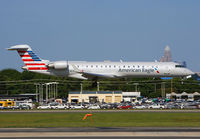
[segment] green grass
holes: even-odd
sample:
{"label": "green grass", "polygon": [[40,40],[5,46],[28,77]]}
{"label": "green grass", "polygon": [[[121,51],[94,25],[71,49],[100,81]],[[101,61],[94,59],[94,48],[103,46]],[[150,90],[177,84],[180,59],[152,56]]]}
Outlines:
{"label": "green grass", "polygon": [[91,123],[90,119],[82,120],[85,114],[83,113],[1,113],[0,116],[0,128],[15,127],[200,127],[200,113],[154,113],[143,112],[139,113],[93,113],[93,119]]}

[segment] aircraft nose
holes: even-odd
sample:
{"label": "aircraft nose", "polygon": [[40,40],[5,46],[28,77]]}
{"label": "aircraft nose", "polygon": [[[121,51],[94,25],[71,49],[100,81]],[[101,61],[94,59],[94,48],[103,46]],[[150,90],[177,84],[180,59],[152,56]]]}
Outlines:
{"label": "aircraft nose", "polygon": [[185,73],[188,75],[194,75],[195,73],[188,69],[187,68]]}

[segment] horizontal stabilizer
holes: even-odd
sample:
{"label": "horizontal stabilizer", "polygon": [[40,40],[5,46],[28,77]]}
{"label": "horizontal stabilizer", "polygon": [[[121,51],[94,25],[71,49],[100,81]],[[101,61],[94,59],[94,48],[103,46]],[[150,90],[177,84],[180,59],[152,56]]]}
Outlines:
{"label": "horizontal stabilizer", "polygon": [[31,50],[30,46],[28,45],[17,45],[13,46],[9,47],[11,48],[7,48],[7,50]]}

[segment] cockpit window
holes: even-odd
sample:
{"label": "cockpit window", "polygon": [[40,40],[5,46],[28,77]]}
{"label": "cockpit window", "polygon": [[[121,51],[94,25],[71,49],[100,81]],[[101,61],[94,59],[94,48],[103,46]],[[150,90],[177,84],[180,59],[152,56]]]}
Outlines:
{"label": "cockpit window", "polygon": [[176,68],[184,68],[186,66],[182,65],[175,65]]}

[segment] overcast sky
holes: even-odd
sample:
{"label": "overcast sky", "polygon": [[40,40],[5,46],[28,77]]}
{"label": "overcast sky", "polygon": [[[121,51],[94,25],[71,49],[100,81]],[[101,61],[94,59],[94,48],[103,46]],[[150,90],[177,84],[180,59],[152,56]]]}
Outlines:
{"label": "overcast sky", "polygon": [[17,44],[26,44],[30,45],[36,54],[42,58],[55,61],[60,60],[96,61],[102,61],[106,60],[117,61],[121,59],[125,61],[150,61],[159,60],[163,53],[166,45],[170,46],[172,53],[172,59],[178,61],[186,61],[189,68],[195,71],[200,71],[200,0],[70,0],[0,0],[0,70],[7,68],[13,68],[21,71],[21,66],[24,65],[17,53],[8,51],[4,49]]}

